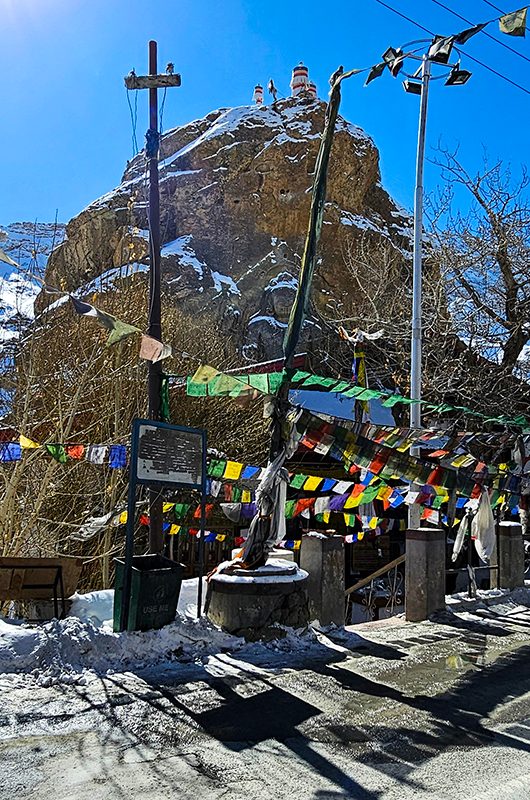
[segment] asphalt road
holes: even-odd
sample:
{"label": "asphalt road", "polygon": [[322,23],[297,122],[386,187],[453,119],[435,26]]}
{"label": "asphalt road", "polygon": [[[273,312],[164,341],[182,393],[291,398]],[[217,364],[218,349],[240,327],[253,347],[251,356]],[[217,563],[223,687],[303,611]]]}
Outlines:
{"label": "asphalt road", "polygon": [[281,651],[248,661],[222,652],[199,663],[93,677],[84,685],[43,687],[29,676],[0,677],[0,800],[97,800],[183,798],[207,800],[252,798],[402,800],[420,797],[453,800],[527,800],[530,796],[530,611],[509,620],[459,621],[410,625],[400,622],[361,629],[365,644],[352,650],[347,636],[324,640],[319,648],[287,658]]}

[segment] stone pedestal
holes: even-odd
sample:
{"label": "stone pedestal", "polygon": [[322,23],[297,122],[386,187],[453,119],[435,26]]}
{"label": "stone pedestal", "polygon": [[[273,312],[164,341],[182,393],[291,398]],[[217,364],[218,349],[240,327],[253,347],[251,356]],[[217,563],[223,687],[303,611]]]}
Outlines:
{"label": "stone pedestal", "polygon": [[307,572],[285,561],[269,561],[266,565],[255,570],[246,570],[238,569],[230,574],[217,573],[211,580],[208,589],[209,598],[207,615],[210,620],[232,634],[245,637],[249,641],[275,638],[283,635],[282,629],[277,626],[302,627],[309,622],[309,614],[307,592]]}
{"label": "stone pedestal", "polygon": [[408,621],[421,621],[427,619],[432,613],[445,608],[445,533],[440,529],[428,528],[408,529],[406,535],[405,606],[405,616]]}
{"label": "stone pedestal", "polygon": [[[275,549],[270,552],[268,557],[268,561],[278,559],[287,561],[294,562],[294,555],[293,551],[285,549]],[[241,547],[237,548],[233,548],[231,556],[232,560],[236,558],[241,551]]]}
{"label": "stone pedestal", "polygon": [[321,626],[326,626],[332,623],[342,627],[345,623],[345,578],[344,541],[342,536],[327,536],[317,533],[310,533],[302,537],[300,556],[300,565],[308,574],[308,587],[310,618],[318,620]]}
{"label": "stone pedestal", "polygon": [[513,589],[520,586],[524,586],[524,548],[521,525],[514,522],[501,522],[499,525],[499,532],[497,544],[497,562],[499,567],[498,578],[498,588]]}

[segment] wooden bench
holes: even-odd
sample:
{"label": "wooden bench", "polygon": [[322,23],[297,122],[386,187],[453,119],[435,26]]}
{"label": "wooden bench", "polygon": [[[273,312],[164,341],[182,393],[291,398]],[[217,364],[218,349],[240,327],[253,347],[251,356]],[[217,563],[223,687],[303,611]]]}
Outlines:
{"label": "wooden bench", "polygon": [[83,563],[81,559],[70,557],[31,558],[27,557],[0,557],[0,601],[33,601],[53,599],[55,617],[59,619],[59,597],[62,605],[61,618],[65,616],[66,610],[66,598],[70,597],[76,590]]}

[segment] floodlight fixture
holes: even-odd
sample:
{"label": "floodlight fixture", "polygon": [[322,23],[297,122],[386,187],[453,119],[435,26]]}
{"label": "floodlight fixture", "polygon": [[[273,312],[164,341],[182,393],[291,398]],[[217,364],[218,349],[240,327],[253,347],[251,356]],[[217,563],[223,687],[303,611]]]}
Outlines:
{"label": "floodlight fixture", "polygon": [[396,49],[390,46],[381,56],[386,66],[387,66],[393,77],[396,77],[400,71],[402,69],[405,57],[406,57],[401,48]]}
{"label": "floodlight fixture", "polygon": [[435,36],[429,49],[428,54],[428,58],[432,61],[439,64],[448,64],[454,42],[454,37],[450,36],[449,37]]}
{"label": "floodlight fixture", "polygon": [[414,81],[409,79],[403,81],[403,86],[404,90],[408,93],[417,95],[421,95],[422,87],[421,82]]}
{"label": "floodlight fixture", "polygon": [[470,78],[472,74],[470,71],[461,69],[459,68],[459,64],[456,64],[452,69],[445,83],[446,86],[453,86],[464,85]]}
{"label": "floodlight fixture", "polygon": [[390,46],[381,56],[386,65],[391,68],[395,60],[398,56],[400,54],[400,50],[396,50],[396,49]]}

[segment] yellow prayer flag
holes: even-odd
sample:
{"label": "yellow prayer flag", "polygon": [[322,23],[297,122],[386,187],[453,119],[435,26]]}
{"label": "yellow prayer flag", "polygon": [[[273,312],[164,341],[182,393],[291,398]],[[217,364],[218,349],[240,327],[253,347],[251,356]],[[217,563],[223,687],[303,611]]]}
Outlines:
{"label": "yellow prayer flag", "polygon": [[227,461],[223,477],[228,480],[238,480],[241,474],[244,465],[242,463],[230,461]]}
{"label": "yellow prayer flag", "polygon": [[177,524],[172,524],[169,530],[169,534],[171,535],[175,535],[178,534],[181,528],[181,526]]}
{"label": "yellow prayer flag", "polygon": [[360,531],[358,534],[358,541],[361,541],[364,537],[364,531]]}
{"label": "yellow prayer flag", "polygon": [[347,509],[358,507],[362,501],[362,493],[356,495],[350,495],[347,499],[344,505],[344,508]]}
{"label": "yellow prayer flag", "polygon": [[175,503],[170,502],[167,502],[163,503],[163,512],[165,513],[171,510],[175,507]]}
{"label": "yellow prayer flag", "polygon": [[226,534],[217,534],[216,536],[216,540],[221,542],[225,540],[226,538]]}
{"label": "yellow prayer flag", "polygon": [[451,465],[458,468],[459,467],[463,466],[469,457],[468,454],[463,454],[454,459],[451,463]]}
{"label": "yellow prayer flag", "polygon": [[386,486],[382,486],[379,490],[378,494],[377,495],[377,499],[384,500],[385,500],[391,495],[393,491],[392,487]]}
{"label": "yellow prayer flag", "polygon": [[370,529],[374,529],[377,527],[378,521],[378,517],[372,517],[369,522],[368,525]]}
{"label": "yellow prayer flag", "polygon": [[127,523],[127,511],[123,511],[119,516],[119,523],[122,525]]}
{"label": "yellow prayer flag", "polygon": [[28,449],[35,448],[39,448],[40,446],[39,444],[21,434],[20,433],[19,442],[21,447],[24,448]]}
{"label": "yellow prayer flag", "polygon": [[201,365],[196,371],[192,377],[191,380],[192,383],[199,383],[206,384],[210,382],[214,378],[220,374],[219,371],[212,367],[205,365]]}
{"label": "yellow prayer flag", "polygon": [[395,449],[399,452],[403,452],[407,451],[412,443],[413,439],[406,439]]}
{"label": "yellow prayer flag", "polygon": [[246,504],[251,502],[251,493],[249,490],[243,489],[242,491],[241,502]]}
{"label": "yellow prayer flag", "polygon": [[330,517],[330,512],[328,511],[324,511],[322,514],[322,518],[324,523],[327,524],[329,523]]}
{"label": "yellow prayer flag", "polygon": [[303,491],[314,491],[319,485],[322,482],[323,478],[318,476],[309,476],[306,480],[303,486]]}
{"label": "yellow prayer flag", "polygon": [[293,547],[294,550],[296,550],[300,549],[301,545],[301,540],[294,540]]}

